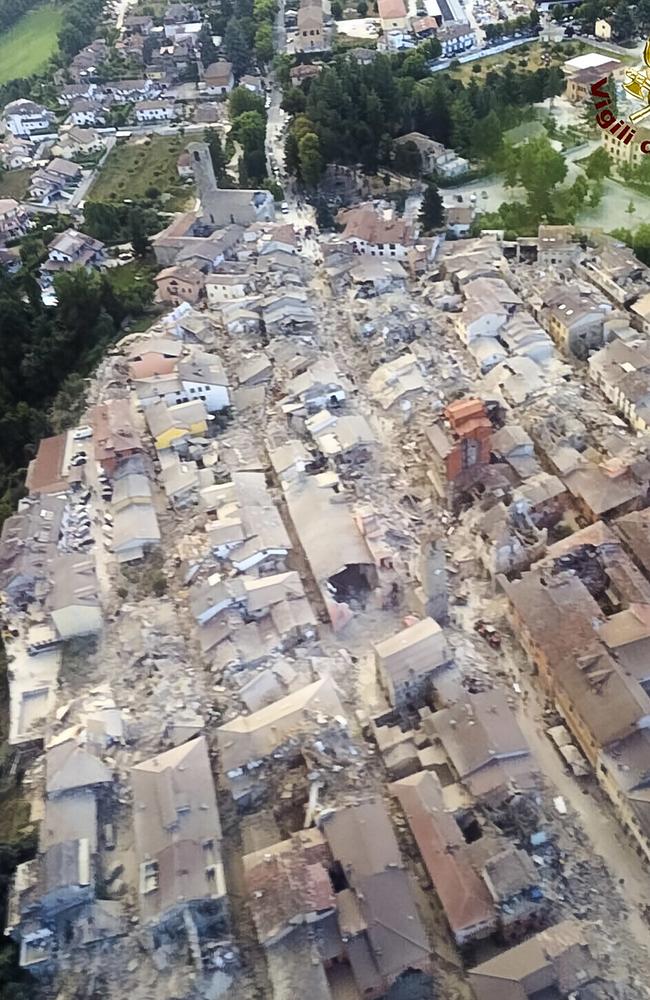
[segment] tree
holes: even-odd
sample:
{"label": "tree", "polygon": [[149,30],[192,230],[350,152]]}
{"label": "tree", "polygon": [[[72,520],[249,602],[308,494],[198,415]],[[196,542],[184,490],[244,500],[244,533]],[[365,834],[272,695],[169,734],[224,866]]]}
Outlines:
{"label": "tree", "polygon": [[254,44],[256,57],[260,63],[267,64],[271,62],[274,51],[272,26],[269,23],[265,22],[260,24],[256,31]]}
{"label": "tree", "polygon": [[633,201],[631,200],[630,199],[626,208],[626,214],[627,212],[630,216],[633,215],[636,211],[636,207]]}
{"label": "tree", "polygon": [[335,229],[335,220],[329,204],[325,198],[319,198],[316,204],[316,222],[320,231],[331,230]]}
{"label": "tree", "polygon": [[632,245],[635,253],[643,263],[650,266],[650,224],[644,223],[639,225],[634,234]]}
{"label": "tree", "polygon": [[304,135],[299,141],[298,146],[299,154],[300,170],[303,181],[308,187],[316,188],[320,179],[324,165],[320,150],[319,138],[315,133],[311,132]]}
{"label": "tree", "polygon": [[247,39],[240,23],[233,17],[228,22],[224,38],[223,47],[228,59],[232,64],[234,74],[238,78],[246,72],[250,64],[250,51]]}
{"label": "tree", "polygon": [[476,123],[472,137],[472,146],[471,151],[476,158],[486,161],[495,156],[502,143],[502,125],[498,114],[493,110]]}
{"label": "tree", "polygon": [[144,217],[142,211],[137,207],[130,213],[129,229],[130,227],[130,240],[135,257],[142,258],[149,254],[151,250],[151,243],[146,231]]}
{"label": "tree", "polygon": [[544,215],[550,215],[552,211],[551,194],[556,185],[563,181],[567,173],[567,166],[562,154],[555,151],[545,136],[532,140],[517,149],[519,165],[518,170],[520,183],[528,193],[528,204],[534,215],[539,219]]}
{"label": "tree", "polygon": [[265,118],[257,111],[245,111],[235,119],[232,125],[230,136],[241,144],[246,152],[251,152],[256,149],[264,150],[266,129]]}
{"label": "tree", "polygon": [[343,20],[343,8],[341,0],[332,0],[331,7],[331,13],[334,20]]}
{"label": "tree", "polygon": [[281,107],[288,114],[292,116],[305,111],[306,106],[306,96],[302,89],[298,87],[292,87],[284,91]]}
{"label": "tree", "polygon": [[233,121],[245,112],[257,112],[265,118],[264,98],[245,87],[239,86],[232,90],[228,99],[228,108],[231,121]]}
{"label": "tree", "polygon": [[208,66],[218,60],[218,51],[215,46],[213,41],[211,28],[208,23],[204,23],[201,28],[197,37],[197,42],[201,56],[201,59],[204,66]]}
{"label": "tree", "polygon": [[426,188],[422,203],[419,219],[424,232],[429,233],[442,226],[444,219],[444,209],[442,199],[436,185],[430,182]]}
{"label": "tree", "polygon": [[361,18],[365,18],[368,13],[368,5],[367,0],[358,0],[356,6],[357,12]]}
{"label": "tree", "polygon": [[82,268],[75,268],[69,271],[60,272],[54,275],[54,286],[58,304],[58,315],[62,325],[72,331],[84,334],[91,330],[98,318],[101,308],[101,277],[96,271],[89,272]]}
{"label": "tree", "polygon": [[289,131],[286,138],[284,148],[285,168],[290,175],[299,176],[300,164],[299,156],[298,139],[294,131]]}
{"label": "tree", "polygon": [[609,108],[615,116],[618,116],[618,107],[617,96],[616,83],[612,75],[610,74],[606,88],[610,96],[610,100],[611,102]]}
{"label": "tree", "polygon": [[612,23],[612,31],[618,40],[627,40],[634,36],[635,28],[635,23],[627,2],[619,2],[614,12]]}
{"label": "tree", "polygon": [[221,139],[220,135],[216,129],[206,130],[205,137],[210,153],[213,168],[218,186],[223,187],[226,176],[227,159]]}
{"label": "tree", "polygon": [[590,193],[589,183],[583,175],[578,175],[568,193],[570,203],[575,215],[582,208]]}
{"label": "tree", "polygon": [[417,145],[412,141],[395,143],[395,148],[393,164],[396,171],[403,174],[414,177],[420,176],[422,169],[422,160]]}
{"label": "tree", "polygon": [[594,180],[600,180],[611,175],[611,162],[610,157],[606,150],[602,147],[598,147],[588,158],[586,166],[586,174],[589,179]]}
{"label": "tree", "polygon": [[563,21],[566,13],[566,9],[561,3],[555,3],[551,10],[551,15],[553,20],[557,22]]}

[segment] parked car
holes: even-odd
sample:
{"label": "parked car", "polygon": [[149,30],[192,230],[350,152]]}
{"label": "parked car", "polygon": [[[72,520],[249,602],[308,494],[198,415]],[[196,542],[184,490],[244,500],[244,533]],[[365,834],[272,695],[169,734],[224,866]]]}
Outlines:
{"label": "parked car", "polygon": [[89,438],[93,436],[93,431],[91,427],[87,425],[82,425],[76,429],[73,433],[73,440],[77,441],[84,440]]}

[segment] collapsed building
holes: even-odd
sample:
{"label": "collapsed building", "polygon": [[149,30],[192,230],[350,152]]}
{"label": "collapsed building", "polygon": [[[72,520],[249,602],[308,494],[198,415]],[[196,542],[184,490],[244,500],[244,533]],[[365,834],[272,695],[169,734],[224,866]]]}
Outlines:
{"label": "collapsed building", "polygon": [[335,630],[342,628],[353,614],[350,604],[361,603],[378,582],[377,569],[366,541],[358,529],[344,495],[337,491],[337,477],[323,481],[318,477],[306,476],[295,482],[283,484],[285,500],[292,525],[322,597],[328,614]]}
{"label": "collapsed building", "polygon": [[136,856],[139,869],[139,901],[141,916],[155,943],[164,929],[166,936],[181,934],[189,940],[190,950],[195,951],[195,941],[224,934],[227,928],[227,898],[221,851],[222,833],[205,736],[201,736],[132,767],[130,774],[133,797],[133,814]]}

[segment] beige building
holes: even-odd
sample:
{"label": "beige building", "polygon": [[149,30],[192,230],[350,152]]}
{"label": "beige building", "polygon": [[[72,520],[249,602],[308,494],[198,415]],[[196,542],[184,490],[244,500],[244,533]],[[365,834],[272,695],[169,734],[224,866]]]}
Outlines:
{"label": "beige building", "polygon": [[647,158],[648,154],[641,151],[641,144],[645,141],[650,141],[650,127],[639,125],[636,129],[636,134],[628,144],[623,142],[606,130],[601,131],[601,144],[612,160],[614,166],[619,167],[625,164],[637,167]]}
{"label": "beige building", "polygon": [[443,631],[436,621],[430,618],[425,618],[391,637],[374,644],[376,668],[380,682],[393,706],[404,707],[410,704],[420,704],[424,701],[430,681],[439,670],[450,665],[452,660]]}
{"label": "beige building", "polygon": [[382,27],[385,32],[392,29],[404,29],[408,28],[409,24],[408,14],[404,0],[378,0],[378,12]]}
{"label": "beige building", "polygon": [[609,21],[603,18],[601,18],[596,20],[595,25],[595,37],[608,41],[612,38],[612,27]]}
{"label": "beige building", "polygon": [[164,269],[154,279],[157,286],[157,297],[159,301],[177,306],[182,302],[188,302],[193,305],[197,304],[205,295],[205,276],[198,268],[176,265]]}
{"label": "beige building", "polygon": [[578,996],[574,992],[594,978],[597,970],[591,956],[580,921],[566,920],[539,933],[529,940],[490,959],[470,970],[469,977],[476,1000],[529,1000],[545,997]]}
{"label": "beige building", "polygon": [[94,562],[90,559],[77,553],[59,555],[52,563],[52,574],[53,586],[48,601],[51,617],[60,638],[66,640],[74,637],[98,633],[102,626],[102,615],[98,595],[98,585]]}
{"label": "beige building", "polygon": [[182,924],[184,910],[195,906],[210,907],[217,916],[224,910],[226,890],[220,847],[222,835],[206,739],[202,736],[142,762],[131,769],[136,854],[139,867],[139,900],[142,919],[147,922],[167,922],[179,918]]}
{"label": "beige building", "polygon": [[308,3],[300,7],[297,18],[297,28],[294,43],[294,47],[297,52],[322,51],[330,47],[324,39],[324,28],[323,11],[320,3]]}

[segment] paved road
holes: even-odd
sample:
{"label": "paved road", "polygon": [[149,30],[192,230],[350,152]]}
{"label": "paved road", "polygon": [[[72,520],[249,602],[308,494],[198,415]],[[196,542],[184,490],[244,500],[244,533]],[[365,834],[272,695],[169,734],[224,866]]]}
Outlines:
{"label": "paved road", "polygon": [[121,31],[129,6],[136,2],[136,0],[117,0],[112,6],[112,10],[116,17],[116,28]]}

